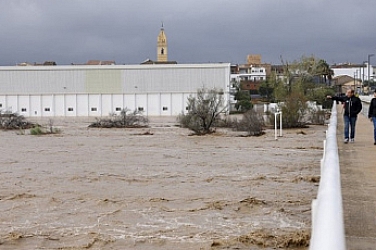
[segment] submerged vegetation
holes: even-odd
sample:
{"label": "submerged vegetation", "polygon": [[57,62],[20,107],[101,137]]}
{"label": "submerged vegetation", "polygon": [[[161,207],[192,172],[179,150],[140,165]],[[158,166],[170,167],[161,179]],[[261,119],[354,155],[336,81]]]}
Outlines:
{"label": "submerged vegetation", "polygon": [[198,89],[196,96],[189,96],[187,106],[188,113],[179,115],[178,120],[181,126],[189,129],[197,135],[203,135],[213,133],[214,131],[213,127],[219,118],[221,113],[223,113],[228,108],[224,104],[223,92],[216,89]]}
{"label": "submerged vegetation", "polygon": [[0,129],[5,130],[12,130],[27,129],[32,128],[37,125],[35,124],[27,121],[24,116],[20,115],[16,114],[18,113],[4,112],[4,113],[0,111]]}
{"label": "submerged vegetation", "polygon": [[228,107],[224,104],[223,93],[215,89],[198,89],[196,97],[190,97],[188,100],[188,110],[187,114],[182,114],[178,116],[178,121],[182,127],[187,128],[194,132],[195,135],[204,135],[214,133],[216,127],[229,128],[238,131],[244,131],[248,133],[248,136],[258,136],[263,134],[264,126],[264,122],[262,116],[252,109],[246,109],[241,120],[231,119],[224,114]]}
{"label": "submerged vegetation", "polygon": [[48,124],[44,127],[38,124],[27,121],[25,117],[16,113],[7,112],[3,113],[0,112],[0,129],[5,130],[18,130],[17,134],[20,135],[24,135],[26,134],[25,130],[29,129],[30,131],[30,135],[40,135],[53,134],[57,134],[62,133],[60,129],[53,126],[53,120],[51,119],[48,120]]}
{"label": "submerged vegetation", "polygon": [[143,116],[142,111],[140,111],[136,110],[132,111],[126,107],[125,109],[121,110],[120,115],[112,114],[110,114],[110,118],[96,118],[96,121],[90,124],[89,127],[98,128],[137,128],[148,127],[149,122],[147,118]]}
{"label": "submerged vegetation", "polygon": [[49,119],[48,124],[46,127],[43,127],[39,125],[37,125],[34,127],[30,129],[30,134],[33,135],[42,135],[55,134],[59,134],[62,132],[61,129],[54,127],[53,126],[53,120],[51,119]]}

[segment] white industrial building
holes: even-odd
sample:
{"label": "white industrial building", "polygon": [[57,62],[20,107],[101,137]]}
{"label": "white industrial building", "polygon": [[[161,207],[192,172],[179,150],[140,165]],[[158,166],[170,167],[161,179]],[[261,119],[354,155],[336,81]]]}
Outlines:
{"label": "white industrial building", "polygon": [[375,71],[375,67],[366,62],[363,64],[345,64],[333,65],[330,67],[333,72],[335,77],[346,75],[362,81],[369,81],[367,80],[373,81],[375,77],[376,72]]}
{"label": "white industrial building", "polygon": [[224,63],[216,64],[164,64],[142,65],[109,65],[91,66],[87,65],[57,66],[0,66],[0,112],[7,112],[17,113],[26,117],[57,117],[80,116],[107,116],[111,113],[118,113],[125,108],[143,111],[145,115],[154,116],[174,116],[186,111],[187,99],[190,95],[196,95],[198,88],[214,88],[223,91],[226,104],[229,100],[230,64]]}

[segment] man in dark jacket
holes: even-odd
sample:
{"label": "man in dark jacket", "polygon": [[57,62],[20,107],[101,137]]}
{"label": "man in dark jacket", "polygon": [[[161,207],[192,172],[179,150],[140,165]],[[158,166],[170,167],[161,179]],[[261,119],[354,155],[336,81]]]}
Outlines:
{"label": "man in dark jacket", "polygon": [[374,92],[374,98],[372,98],[372,99],[369,106],[368,118],[373,122],[374,128],[374,145],[376,145],[376,89]]}
{"label": "man in dark jacket", "polygon": [[[344,105],[344,143],[348,143],[350,138],[350,142],[354,142],[355,134],[355,128],[357,117],[357,116],[360,112],[362,109],[362,103],[360,99],[354,95],[354,90],[352,89],[348,89],[346,93],[346,96],[341,97],[337,97],[327,96],[328,99],[332,99],[333,100],[342,102]],[[349,132],[349,128],[350,126],[350,130]]]}

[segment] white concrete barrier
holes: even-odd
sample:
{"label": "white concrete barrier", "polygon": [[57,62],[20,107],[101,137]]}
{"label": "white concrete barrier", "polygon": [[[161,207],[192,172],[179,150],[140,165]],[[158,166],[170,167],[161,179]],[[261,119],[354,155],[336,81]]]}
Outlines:
{"label": "white concrete barrier", "polygon": [[362,102],[363,108],[361,112],[364,116],[368,117],[369,106],[371,101],[373,97],[373,95],[371,96],[359,96],[359,98],[360,98]]}
{"label": "white concrete barrier", "polygon": [[343,213],[339,161],[337,139],[336,133],[337,129],[337,109],[336,104],[334,101],[329,125],[324,143],[324,149],[323,158],[321,161],[321,175],[318,192],[317,199],[313,200],[312,205],[312,231],[309,250],[345,250],[346,248]]}
{"label": "white concrete barrier", "polygon": [[359,96],[359,97],[363,102],[370,103],[372,98],[373,98],[373,95],[370,95],[366,96]]}

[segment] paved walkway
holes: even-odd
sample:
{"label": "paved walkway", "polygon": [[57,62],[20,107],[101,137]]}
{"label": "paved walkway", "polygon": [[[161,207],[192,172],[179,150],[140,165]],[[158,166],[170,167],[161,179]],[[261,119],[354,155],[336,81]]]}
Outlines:
{"label": "paved walkway", "polygon": [[362,250],[366,249],[372,250],[376,249],[376,146],[373,145],[373,125],[364,115],[359,115],[356,127],[355,143],[343,144],[343,121],[341,111],[339,111],[338,120],[338,128],[337,132],[339,155],[341,174],[341,179],[345,225],[346,241],[348,250]]}

